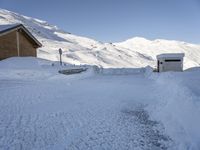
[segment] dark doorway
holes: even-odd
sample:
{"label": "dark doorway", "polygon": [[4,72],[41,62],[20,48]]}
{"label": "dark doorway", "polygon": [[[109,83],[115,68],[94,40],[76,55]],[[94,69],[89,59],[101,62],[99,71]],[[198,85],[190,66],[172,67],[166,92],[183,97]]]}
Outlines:
{"label": "dark doorway", "polygon": [[160,68],[159,70],[160,61],[158,59],[157,64],[157,70],[159,73]]}

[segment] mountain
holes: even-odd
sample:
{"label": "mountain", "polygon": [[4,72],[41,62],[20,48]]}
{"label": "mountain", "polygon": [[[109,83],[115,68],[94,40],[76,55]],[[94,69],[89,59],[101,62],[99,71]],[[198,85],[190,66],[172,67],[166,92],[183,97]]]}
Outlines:
{"label": "mountain", "polygon": [[42,48],[38,49],[38,57],[55,61],[59,60],[58,49],[61,48],[63,49],[63,61],[67,63],[74,64],[85,64],[96,65],[104,67],[143,67],[149,65],[155,67],[156,65],[156,55],[161,53],[174,52],[183,52],[186,54],[184,67],[186,68],[200,66],[200,45],[190,44],[185,42],[177,41],[172,41],[159,39],[151,41],[144,38],[139,37],[135,37],[119,43],[105,43],[97,41],[92,39],[71,34],[62,30],[55,26],[49,24],[45,21],[21,15],[4,9],[0,9],[0,24],[6,24],[21,23],[25,25],[39,40],[43,44]]}
{"label": "mountain", "polygon": [[142,38],[138,37],[134,37],[136,38],[129,39],[123,42],[119,43],[115,43],[116,46],[125,48],[130,49],[146,55],[144,56],[148,56],[154,59],[155,60],[156,59],[156,55],[163,53],[185,53],[184,64],[184,68],[188,68],[198,66],[200,65],[200,45],[197,45],[184,42],[180,41],[172,41],[161,39],[157,39],[152,41]]}

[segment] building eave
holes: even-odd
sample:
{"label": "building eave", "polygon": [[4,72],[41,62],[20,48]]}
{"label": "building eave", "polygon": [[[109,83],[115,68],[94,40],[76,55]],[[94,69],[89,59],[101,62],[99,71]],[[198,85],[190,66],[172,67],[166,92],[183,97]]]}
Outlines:
{"label": "building eave", "polygon": [[42,47],[42,44],[34,37],[30,31],[28,31],[28,29],[22,24],[18,24],[14,25],[14,26],[1,31],[0,32],[0,36],[2,36],[9,33],[13,31],[20,30],[20,29],[24,31],[24,33],[26,33],[31,40],[35,42],[33,43],[35,43],[37,48]]}
{"label": "building eave", "polygon": [[182,58],[186,55],[183,53],[165,53],[163,54],[157,55],[157,59],[168,58]]}

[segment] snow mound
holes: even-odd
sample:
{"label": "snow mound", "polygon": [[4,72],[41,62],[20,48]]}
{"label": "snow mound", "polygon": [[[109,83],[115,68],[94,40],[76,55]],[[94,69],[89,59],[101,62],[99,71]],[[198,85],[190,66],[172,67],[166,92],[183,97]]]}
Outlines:
{"label": "snow mound", "polygon": [[[54,80],[60,80],[61,78],[65,79],[74,80],[91,77],[95,74],[94,70],[92,66],[76,66],[68,64],[63,64],[65,65],[60,66],[59,62],[55,62],[42,59],[33,57],[13,57],[0,61],[0,66],[1,70],[0,75],[0,80],[6,80],[10,79],[14,80],[18,79],[23,80],[41,80],[45,79]],[[80,74],[70,76],[60,74],[58,70],[73,69],[81,68],[83,67],[88,68],[88,70],[87,71]]]}
{"label": "snow mound", "polygon": [[151,79],[155,80],[157,84],[154,93],[158,93],[151,98],[155,100],[153,100],[152,104],[147,107],[153,119],[160,121],[164,124],[166,131],[173,139],[177,145],[176,149],[180,150],[187,149],[198,150],[200,146],[200,129],[199,131],[200,124],[200,120],[199,116],[200,112],[200,101],[199,88],[195,86],[195,82],[199,81],[200,77],[198,72],[194,72],[186,73],[188,72],[180,73],[176,73],[168,72],[170,73],[156,74],[151,74]]}
{"label": "snow mound", "polygon": [[139,74],[143,74],[145,70],[144,68],[94,68],[94,69],[97,74],[106,75],[132,75]]}
{"label": "snow mound", "polygon": [[41,69],[41,66],[38,64],[42,63],[42,59],[40,59],[33,57],[10,57],[12,58],[5,59],[0,62],[0,68],[9,69]]}
{"label": "snow mound", "polygon": [[[31,79],[35,80],[38,79],[44,79],[49,77],[53,75],[53,72],[47,71],[43,66],[49,65],[49,68],[51,68],[51,62],[46,60],[41,59],[32,57],[11,57],[13,58],[9,58],[2,61],[0,61],[0,66],[1,70],[0,75],[0,79],[20,79],[24,80]],[[55,74],[55,71],[54,72]]]}

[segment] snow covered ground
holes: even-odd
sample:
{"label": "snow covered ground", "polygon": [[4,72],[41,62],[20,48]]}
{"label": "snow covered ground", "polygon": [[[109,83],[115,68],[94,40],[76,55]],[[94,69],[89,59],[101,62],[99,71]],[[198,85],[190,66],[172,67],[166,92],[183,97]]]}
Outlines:
{"label": "snow covered ground", "polygon": [[200,123],[199,116],[200,112],[199,99],[199,77],[200,72],[198,68],[182,73],[172,73],[156,74],[151,72],[149,68],[139,70],[131,69],[124,70],[109,69],[100,71],[96,68],[92,69],[92,67],[86,72],[79,74],[66,76],[58,73],[58,69],[65,69],[65,67],[60,68],[55,62],[53,67],[52,62],[40,59],[30,58],[11,58],[0,62],[0,131],[0,149],[75,149],[136,149],[140,150],[153,149],[173,149],[186,150],[190,149],[198,150],[200,147],[199,142],[200,136],[199,129]]}
{"label": "snow covered ground", "polygon": [[187,149],[196,150],[200,149],[200,117],[199,119],[200,111],[200,86],[199,88],[200,80],[200,68],[192,69],[187,71],[179,73],[174,73],[170,72],[159,75],[152,75],[148,77],[155,80],[158,88],[153,91],[158,94],[151,96],[155,99],[152,104],[147,107],[153,119],[157,119],[155,120],[160,121],[164,124],[167,134],[174,139],[175,143],[177,143],[178,147],[177,149]]}

